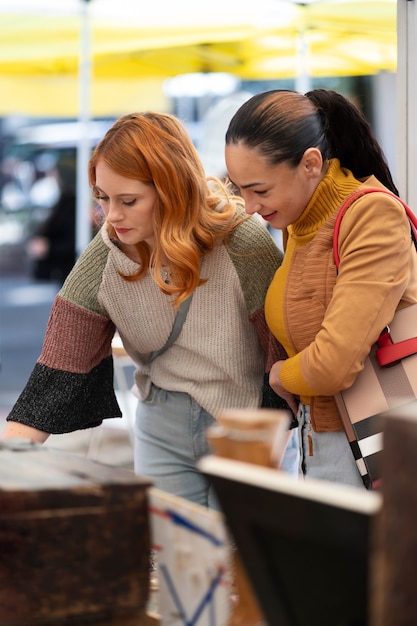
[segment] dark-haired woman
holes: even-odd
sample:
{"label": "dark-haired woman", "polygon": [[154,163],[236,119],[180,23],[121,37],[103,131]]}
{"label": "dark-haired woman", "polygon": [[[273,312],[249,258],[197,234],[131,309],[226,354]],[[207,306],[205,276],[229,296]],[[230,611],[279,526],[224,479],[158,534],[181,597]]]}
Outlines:
{"label": "dark-haired woman", "polygon": [[396,309],[417,301],[417,278],[416,255],[406,214],[400,202],[382,193],[368,194],[355,201],[342,220],[339,241],[340,265],[337,273],[333,257],[332,238],[336,216],[343,201],[356,190],[365,187],[378,187],[397,192],[383,153],[366,119],[348,99],[333,91],[318,89],[303,95],[294,91],[276,90],[256,95],[242,105],[231,120],[226,136],[226,161],[229,177],[244,198],[247,213],[261,215],[272,227],[287,231],[288,239],[283,263],[277,271],[268,291],[265,306],[267,322],[272,332],[286,350],[289,359],[276,361],[271,370],[270,384],[296,411],[299,400],[298,415],[300,438],[301,465],[304,476],[363,486],[333,398],[336,393],[351,386],[363,366],[364,360],[382,330],[392,319]]}

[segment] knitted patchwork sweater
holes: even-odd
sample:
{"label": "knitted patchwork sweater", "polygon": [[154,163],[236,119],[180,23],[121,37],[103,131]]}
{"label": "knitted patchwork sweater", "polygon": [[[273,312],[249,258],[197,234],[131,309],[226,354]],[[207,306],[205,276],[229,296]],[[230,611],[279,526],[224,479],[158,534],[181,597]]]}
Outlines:
{"label": "knitted patchwork sweater", "polygon": [[208,281],[196,289],[181,333],[172,346],[150,364],[146,363],[149,353],[159,349],[164,345],[172,329],[175,313],[170,297],[163,294],[149,272],[139,281],[126,281],[119,274],[134,274],[139,267],[109,239],[105,225],[83,253],[54,300],[41,354],[25,387],[7,419],[23,423],[49,433],[61,433],[96,426],[105,418],[120,417],[121,413],[114,392],[111,342],[117,328],[126,350],[136,366],[133,391],[142,400],[147,397],[152,383],[164,389],[188,393],[205,409],[213,415],[221,408],[256,407],[262,405],[263,385],[272,362],[285,356],[266,326],[263,306],[267,289],[283,257],[266,229],[257,218],[251,218],[237,227],[227,243],[218,247],[203,259],[200,275]]}

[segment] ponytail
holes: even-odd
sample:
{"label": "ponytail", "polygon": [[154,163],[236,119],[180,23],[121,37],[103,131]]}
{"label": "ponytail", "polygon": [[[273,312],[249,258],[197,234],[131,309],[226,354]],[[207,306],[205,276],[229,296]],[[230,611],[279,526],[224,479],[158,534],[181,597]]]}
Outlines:
{"label": "ponytail", "polygon": [[358,108],[343,96],[331,90],[317,89],[304,94],[315,105],[322,119],[329,150],[328,158],[337,157],[342,166],[350,170],[358,180],[373,175],[383,184],[394,193],[398,195],[398,191],[393,181],[387,161],[370,125]]}

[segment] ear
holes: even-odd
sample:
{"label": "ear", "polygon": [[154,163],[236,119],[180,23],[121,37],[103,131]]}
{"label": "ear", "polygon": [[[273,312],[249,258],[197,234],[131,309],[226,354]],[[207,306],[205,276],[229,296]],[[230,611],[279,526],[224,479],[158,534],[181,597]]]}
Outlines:
{"label": "ear", "polygon": [[321,153],[318,148],[311,147],[306,150],[303,155],[302,160],[302,164],[308,177],[314,178],[320,176],[322,171],[323,163],[323,158]]}

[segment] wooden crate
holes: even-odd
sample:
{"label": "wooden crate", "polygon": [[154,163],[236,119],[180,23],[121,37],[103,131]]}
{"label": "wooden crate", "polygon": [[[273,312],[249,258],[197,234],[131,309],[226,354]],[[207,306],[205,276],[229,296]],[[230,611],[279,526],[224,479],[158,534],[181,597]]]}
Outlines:
{"label": "wooden crate", "polygon": [[91,624],[98,626],[140,626],[146,623],[146,607],[149,591],[149,560],[150,538],[147,508],[147,493],[150,481],[136,476],[130,471],[100,464],[81,457],[18,440],[5,440],[0,443],[0,626],[13,626]]}

